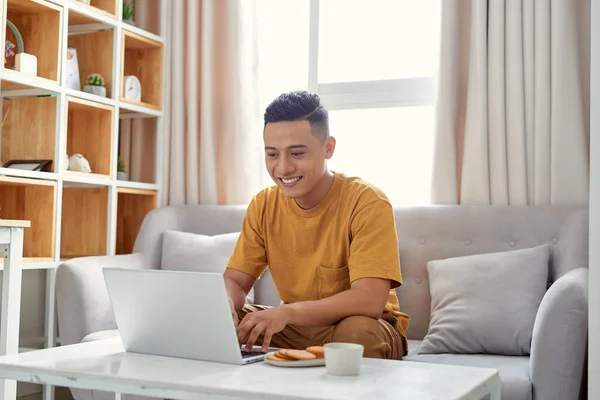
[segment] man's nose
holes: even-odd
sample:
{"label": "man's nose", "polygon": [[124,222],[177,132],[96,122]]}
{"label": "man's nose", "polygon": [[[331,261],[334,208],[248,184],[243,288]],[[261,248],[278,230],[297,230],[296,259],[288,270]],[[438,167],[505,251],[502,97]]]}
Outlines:
{"label": "man's nose", "polygon": [[277,168],[278,172],[283,175],[287,174],[293,171],[294,170],[294,166],[292,162],[285,156],[281,157],[280,156],[279,162]]}

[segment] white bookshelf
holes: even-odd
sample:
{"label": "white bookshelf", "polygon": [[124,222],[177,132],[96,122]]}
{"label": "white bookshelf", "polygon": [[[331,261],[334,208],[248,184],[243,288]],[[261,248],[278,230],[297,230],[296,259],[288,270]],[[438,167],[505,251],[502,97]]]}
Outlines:
{"label": "white bookshelf", "polygon": [[[0,15],[2,19],[2,42],[15,39],[7,25],[7,19],[16,25],[23,37],[24,52],[37,56],[37,76],[31,76],[12,69],[11,60],[0,68],[0,121],[4,121],[0,134],[0,205],[2,218],[31,220],[31,227],[24,233],[23,270],[46,270],[46,314],[44,343],[47,348],[57,345],[55,318],[55,270],[62,260],[83,256],[122,254],[131,252],[139,226],[147,212],[161,205],[162,172],[163,112],[165,85],[165,41],[167,0],[135,0],[137,12],[152,9],[160,16],[154,30],[145,30],[122,21],[123,0],[91,0],[91,6],[75,0],[0,0]],[[139,118],[148,119],[144,139],[154,144],[152,154],[143,153],[151,168],[139,181],[117,179],[117,159],[120,149],[120,121]],[[81,91],[66,87],[67,47],[77,48],[81,86]],[[122,83],[124,75],[136,75],[142,83],[142,98],[139,103],[123,97]],[[50,167],[42,172],[2,167],[8,161],[52,159]],[[82,91],[89,73],[100,73],[105,78],[106,98]],[[63,155],[81,153],[90,162],[92,173],[69,171]],[[52,391],[45,387],[44,398],[49,400]]]}

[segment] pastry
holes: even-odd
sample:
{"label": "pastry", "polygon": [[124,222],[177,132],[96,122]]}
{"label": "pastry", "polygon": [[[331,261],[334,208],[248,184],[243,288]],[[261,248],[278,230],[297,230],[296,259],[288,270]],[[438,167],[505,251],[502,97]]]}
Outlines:
{"label": "pastry", "polygon": [[321,346],[311,346],[307,348],[306,351],[315,355],[317,357],[316,358],[320,359],[324,358],[324,348]]}
{"label": "pastry", "polygon": [[277,354],[282,356],[291,358],[294,360],[311,360],[316,358],[315,354],[309,352],[305,350],[286,349],[282,349],[277,352]]}

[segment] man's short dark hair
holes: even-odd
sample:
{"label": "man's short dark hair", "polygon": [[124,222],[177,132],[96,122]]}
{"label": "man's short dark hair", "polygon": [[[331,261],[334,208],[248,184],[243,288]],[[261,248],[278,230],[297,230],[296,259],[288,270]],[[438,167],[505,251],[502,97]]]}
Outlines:
{"label": "man's short dark hair", "polygon": [[310,124],[312,132],[323,141],[329,137],[329,133],[328,112],[322,104],[318,94],[305,91],[291,91],[293,92],[284,93],[275,98],[266,109],[264,116],[264,127],[269,123],[285,121],[292,121],[307,120]]}

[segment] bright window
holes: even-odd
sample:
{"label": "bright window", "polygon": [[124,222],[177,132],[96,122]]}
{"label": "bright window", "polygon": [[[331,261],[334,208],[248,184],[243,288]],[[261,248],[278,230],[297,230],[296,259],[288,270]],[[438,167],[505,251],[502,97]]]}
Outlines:
{"label": "bright window", "polygon": [[[430,194],[433,148],[435,75],[438,65],[440,25],[440,0],[256,0],[259,35],[259,66],[261,109],[265,109],[269,102],[280,93],[295,89],[308,89],[319,93],[330,112],[330,128],[337,141],[336,152],[328,164],[331,169],[364,178],[381,188],[394,204],[425,204],[430,202]],[[266,174],[267,184],[273,184]]]}

